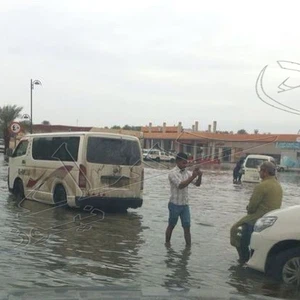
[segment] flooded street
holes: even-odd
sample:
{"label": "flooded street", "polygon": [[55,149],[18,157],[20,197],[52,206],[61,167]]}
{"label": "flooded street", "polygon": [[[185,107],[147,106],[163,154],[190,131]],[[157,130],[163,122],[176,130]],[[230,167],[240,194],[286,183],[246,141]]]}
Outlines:
{"label": "flooded street", "polygon": [[[168,290],[199,289],[199,296],[202,289],[213,291],[217,286],[219,292],[224,291],[225,295],[266,295],[289,299],[298,299],[300,295],[293,287],[288,287],[271,279],[260,273],[240,267],[237,261],[237,252],[229,245],[229,230],[232,224],[245,214],[245,208],[254,186],[250,183],[235,187],[232,183],[232,171],[216,169],[203,170],[203,179],[201,188],[189,187],[192,222],[192,246],[190,250],[185,248],[182,228],[179,222],[173,233],[171,248],[167,249],[164,244],[164,235],[167,224],[168,214],[167,204],[169,198],[168,169],[170,165],[153,164],[145,168],[144,203],[141,209],[131,210],[126,214],[93,214],[89,211],[57,208],[31,201],[17,202],[7,189],[7,168],[0,153],[0,218],[1,222],[0,283],[0,290],[6,291],[31,288],[35,289],[65,287],[144,287],[155,287]],[[300,173],[280,173],[279,178],[284,191],[283,207],[300,203]]]}

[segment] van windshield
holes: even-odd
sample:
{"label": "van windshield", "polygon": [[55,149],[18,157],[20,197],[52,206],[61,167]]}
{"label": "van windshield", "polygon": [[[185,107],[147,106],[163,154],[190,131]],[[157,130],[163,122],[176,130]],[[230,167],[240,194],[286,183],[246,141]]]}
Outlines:
{"label": "van windshield", "polygon": [[137,165],[141,164],[141,157],[139,145],[137,141],[116,138],[88,137],[87,157],[87,161],[93,163],[105,164],[124,165]]}
{"label": "van windshield", "polygon": [[248,168],[257,168],[264,162],[268,160],[266,159],[250,158],[248,159],[247,159],[245,167]]}

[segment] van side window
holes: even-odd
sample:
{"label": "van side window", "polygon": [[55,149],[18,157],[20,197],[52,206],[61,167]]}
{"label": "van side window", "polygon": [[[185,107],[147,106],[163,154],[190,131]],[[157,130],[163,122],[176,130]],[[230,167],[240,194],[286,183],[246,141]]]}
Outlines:
{"label": "van side window", "polygon": [[87,161],[93,163],[123,165],[141,165],[141,157],[140,150],[138,142],[124,139],[92,137],[88,137],[87,156]]}
{"label": "van side window", "polygon": [[53,149],[53,153],[52,155],[54,159],[57,159],[63,161],[77,161],[78,157],[79,141],[79,137],[54,137],[53,140],[52,145]]}
{"label": "van side window", "polygon": [[78,153],[80,137],[65,137],[48,137],[34,138],[33,142],[32,153],[33,159],[38,160],[51,160],[72,161],[77,161],[78,157]]}
{"label": "van side window", "polygon": [[26,140],[22,141],[18,144],[18,145],[13,154],[12,157],[17,157],[25,155],[27,151],[28,145],[28,141]]}

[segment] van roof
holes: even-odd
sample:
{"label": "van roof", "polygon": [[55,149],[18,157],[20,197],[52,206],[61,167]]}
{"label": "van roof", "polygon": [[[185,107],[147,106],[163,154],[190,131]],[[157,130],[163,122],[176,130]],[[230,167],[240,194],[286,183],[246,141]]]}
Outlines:
{"label": "van roof", "polygon": [[247,155],[246,159],[249,158],[270,158],[274,159],[274,157],[266,155],[254,154],[249,154],[251,155]]}
{"label": "van roof", "polygon": [[90,136],[109,137],[114,138],[118,137],[122,137],[129,140],[135,140],[139,141],[139,139],[137,137],[129,135],[112,133],[98,132],[92,132],[88,131],[86,132],[82,131],[74,132],[76,131],[72,132],[59,132],[45,133],[29,134],[23,137],[23,138],[34,137],[43,137],[62,136]]}

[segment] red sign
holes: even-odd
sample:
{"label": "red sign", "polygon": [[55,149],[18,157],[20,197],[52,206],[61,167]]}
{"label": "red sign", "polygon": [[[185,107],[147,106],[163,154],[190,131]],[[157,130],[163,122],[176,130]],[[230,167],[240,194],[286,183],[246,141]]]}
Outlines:
{"label": "red sign", "polygon": [[17,122],[12,122],[10,126],[10,129],[11,133],[18,134],[20,132],[21,128],[20,124]]}

